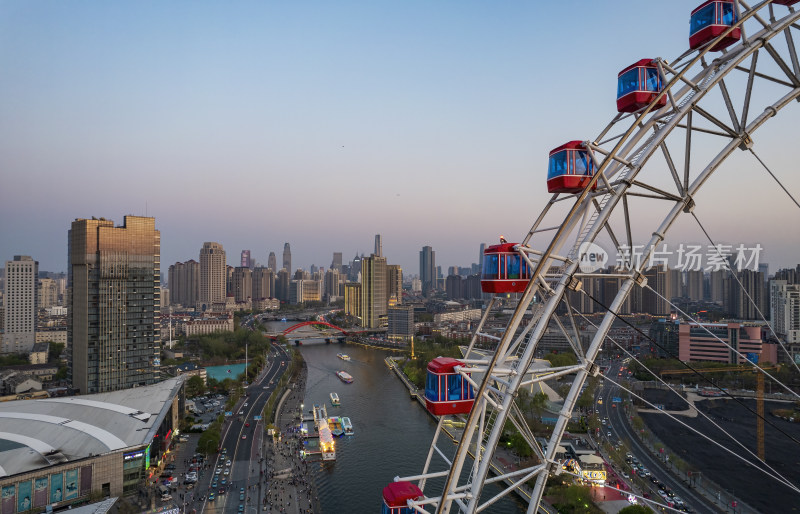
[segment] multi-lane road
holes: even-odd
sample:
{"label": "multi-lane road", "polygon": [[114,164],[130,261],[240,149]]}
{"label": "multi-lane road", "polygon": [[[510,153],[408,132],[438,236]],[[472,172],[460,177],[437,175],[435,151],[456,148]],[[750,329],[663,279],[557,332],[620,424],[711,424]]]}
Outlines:
{"label": "multi-lane road", "polygon": [[[607,438],[614,442],[621,440],[627,442],[631,452],[645,468],[659,480],[665,484],[691,508],[693,512],[701,514],[714,514],[719,511],[708,504],[706,500],[693,489],[688,488],[684,482],[673,476],[671,472],[667,470],[661,460],[652,456],[649,450],[643,446],[627,419],[628,415],[622,404],[613,404],[613,398],[621,396],[621,390],[609,381],[606,381],[599,394],[603,404],[597,404],[598,413],[602,420],[607,418],[609,422],[601,428],[601,438]],[[627,373],[621,363],[614,363],[609,366],[607,376],[616,381],[620,381]],[[664,502],[657,494],[657,489],[654,485],[651,489],[651,495],[654,501],[663,504]],[[627,473],[632,472],[628,465]]]}
{"label": "multi-lane road", "polygon": [[[246,388],[246,395],[239,400],[234,408],[232,416],[228,417],[222,432],[221,448],[228,450],[224,456],[221,451],[210,461],[214,467],[200,482],[196,494],[206,494],[206,499],[202,506],[201,512],[209,512],[217,514],[226,513],[260,511],[264,482],[262,453],[263,449],[264,423],[270,421],[254,419],[260,416],[269,397],[276,387],[281,376],[289,366],[290,356],[280,345],[274,345],[269,351],[266,368],[255,381]],[[209,500],[208,495],[213,491],[216,497],[213,501]],[[214,473],[217,468],[223,469],[218,476]],[[211,485],[216,478],[217,486],[212,489]],[[224,474],[226,468],[230,470],[228,476]],[[231,466],[226,466],[227,460],[231,460]],[[240,499],[240,492],[243,488],[243,499]],[[223,477],[227,484],[221,485]]]}

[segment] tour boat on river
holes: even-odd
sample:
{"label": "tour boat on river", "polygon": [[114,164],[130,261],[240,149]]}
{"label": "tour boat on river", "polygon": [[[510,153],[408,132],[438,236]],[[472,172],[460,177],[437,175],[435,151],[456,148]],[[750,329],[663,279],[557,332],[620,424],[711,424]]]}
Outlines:
{"label": "tour boat on river", "polygon": [[337,393],[335,392],[331,392],[330,395],[331,404],[334,406],[339,406],[340,404],[340,400]]}
{"label": "tour boat on river", "polygon": [[353,381],[353,377],[348,373],[344,371],[336,371],[336,376],[341,380],[346,383],[352,383]]}
{"label": "tour boat on river", "polygon": [[349,355],[343,353],[339,353],[338,352],[337,357],[345,361],[350,361],[351,359]]}
{"label": "tour boat on river", "polygon": [[342,426],[345,435],[353,435],[354,433],[353,426],[349,417],[343,417],[341,418],[342,422]]}

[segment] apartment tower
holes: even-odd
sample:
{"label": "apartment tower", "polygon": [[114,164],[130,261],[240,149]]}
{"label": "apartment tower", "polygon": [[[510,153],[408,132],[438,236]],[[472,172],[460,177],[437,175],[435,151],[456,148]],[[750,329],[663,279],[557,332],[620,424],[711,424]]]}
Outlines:
{"label": "apartment tower", "polygon": [[200,252],[200,285],[199,302],[201,310],[209,310],[214,302],[225,302],[226,298],[227,273],[226,258],[225,251],[220,243],[212,242],[205,242]]}
{"label": "apartment tower", "polygon": [[115,227],[113,221],[102,218],[76,219],[72,224],[68,236],[68,308],[67,343],[69,363],[73,387],[83,394],[98,393],[152,384],[160,380],[160,326],[158,320],[160,313],[160,232],[155,229],[155,220],[151,217],[125,216],[123,226]]}
{"label": "apartment tower", "polygon": [[33,260],[30,256],[14,256],[12,260],[5,263],[6,274],[5,297],[5,333],[2,339],[2,353],[31,353],[35,342],[35,334],[38,306],[37,284],[38,280],[38,262]]}

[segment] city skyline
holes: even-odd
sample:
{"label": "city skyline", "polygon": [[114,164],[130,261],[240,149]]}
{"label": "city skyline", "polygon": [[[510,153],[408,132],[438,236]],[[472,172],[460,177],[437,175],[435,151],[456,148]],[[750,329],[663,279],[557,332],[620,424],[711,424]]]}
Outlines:
{"label": "city skyline", "polygon": [[[204,241],[219,241],[233,257],[246,248],[261,263],[284,242],[291,241],[296,267],[327,266],[332,252],[371,254],[374,234],[383,236],[383,254],[412,274],[418,273],[418,248],[431,245],[443,267],[474,263],[476,247],[505,235],[509,241],[521,240],[547,199],[545,176],[548,151],[568,140],[594,138],[613,116],[616,73],[643,56],[674,58],[687,47],[688,14],[698,2],[628,2],[607,5],[564,2],[536,5],[429,4],[414,2],[393,6],[317,5],[311,10],[291,5],[195,6],[187,18],[184,6],[33,3],[6,3],[0,9],[7,44],[0,48],[0,62],[7,71],[0,92],[11,101],[0,104],[0,153],[8,186],[0,191],[0,235],[6,259],[21,253],[39,261],[41,270],[66,271],[65,233],[72,219],[103,216],[119,219],[128,214],[156,217],[162,234],[162,261],[167,264],[192,259]],[[751,155],[741,152],[731,157],[696,198],[696,213],[717,241],[762,245],[772,270],[795,265],[798,239],[782,221],[799,219],[795,208]],[[755,148],[795,197],[800,185],[786,149],[797,105],[789,106],[755,135]],[[678,221],[667,242],[705,242],[702,233],[689,220]],[[567,56],[583,55],[587,46],[597,50],[580,65],[594,87],[566,77],[575,70]],[[634,229],[649,235],[655,227],[648,212],[636,217]],[[601,42],[595,40],[596,26],[625,27]],[[671,28],[651,38],[650,20]],[[570,19],[570,32],[563,31],[555,19]]]}

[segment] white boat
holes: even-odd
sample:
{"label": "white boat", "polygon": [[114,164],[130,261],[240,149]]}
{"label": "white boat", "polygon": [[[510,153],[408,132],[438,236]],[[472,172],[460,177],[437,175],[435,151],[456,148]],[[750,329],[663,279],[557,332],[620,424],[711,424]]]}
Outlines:
{"label": "white boat", "polygon": [[330,394],[331,404],[334,406],[339,406],[340,404],[340,400],[337,393],[335,392],[331,392]]}
{"label": "white boat", "polygon": [[313,410],[315,426],[319,427],[320,421],[327,419],[327,414],[325,405],[315,404],[314,403]]}
{"label": "white boat", "polygon": [[353,427],[349,417],[342,417],[341,420],[343,430],[345,435],[353,435],[354,433]]}
{"label": "white boat", "polygon": [[351,359],[349,355],[342,353],[338,353],[337,356],[338,357],[343,360],[348,361],[352,360]]}
{"label": "white boat", "polygon": [[339,379],[346,383],[352,383],[353,381],[353,377],[348,373],[344,371],[337,371],[336,374]]}

